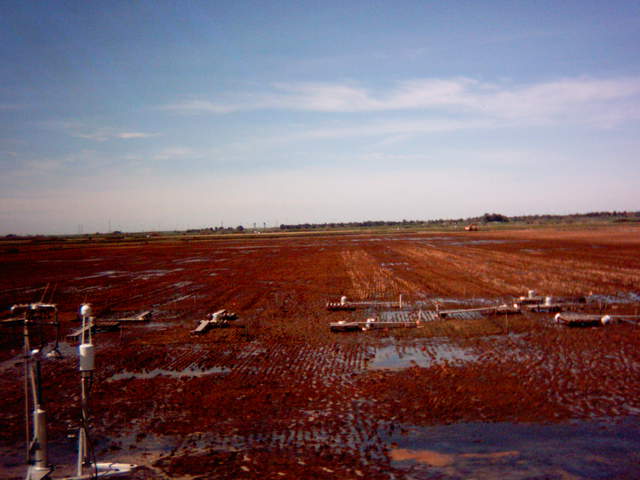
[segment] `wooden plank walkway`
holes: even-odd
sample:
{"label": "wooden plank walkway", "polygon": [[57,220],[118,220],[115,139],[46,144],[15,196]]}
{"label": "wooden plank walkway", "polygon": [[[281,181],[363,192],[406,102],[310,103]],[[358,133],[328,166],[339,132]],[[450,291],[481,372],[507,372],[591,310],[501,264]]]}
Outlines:
{"label": "wooden plank walkway", "polygon": [[15,325],[24,324],[25,320],[24,317],[11,317],[13,318],[9,318],[0,320],[0,326],[10,326]]}
{"label": "wooden plank walkway", "polygon": [[[505,305],[498,305],[483,307],[461,309],[439,310],[438,314],[440,318],[449,318],[458,316],[458,318],[477,318],[483,315],[510,314],[520,314],[521,312],[520,308],[516,306]],[[477,316],[468,316],[464,314],[477,314]]]}
{"label": "wooden plank walkway", "polygon": [[375,319],[369,319],[365,321],[355,321],[351,322],[345,321],[333,322],[329,324],[330,330],[334,332],[363,331],[378,329],[407,328],[416,328],[420,323],[416,321],[383,321]]}
{"label": "wooden plank walkway", "polygon": [[229,321],[235,320],[238,318],[235,313],[229,312],[224,308],[209,315],[207,319],[200,321],[195,329],[191,331],[191,335],[201,335],[207,332],[212,328],[223,328],[229,326]]}
{"label": "wooden plank walkway", "polygon": [[559,313],[553,318],[556,323],[572,327],[603,326],[613,323],[627,323],[637,325],[640,323],[640,315],[633,315],[615,314],[611,315],[607,314],[594,314],[571,312],[564,313]]}
{"label": "wooden plank walkway", "polygon": [[378,308],[385,308],[396,309],[401,308],[400,303],[396,301],[350,301],[346,302],[327,302],[326,309],[330,311],[352,311],[357,309]]}
{"label": "wooden plank walkway", "polygon": [[443,319],[460,319],[465,320],[482,318],[483,315],[506,314],[514,314],[521,313],[520,309],[507,305],[498,305],[496,306],[441,311],[433,310],[401,311],[391,311],[381,312],[377,318],[372,318],[362,321],[347,321],[331,322],[329,325],[330,330],[336,332],[361,331],[376,329],[407,328],[416,328],[422,323]]}
{"label": "wooden plank walkway", "polygon": [[152,312],[153,311],[149,310],[141,313],[133,317],[119,318],[118,317],[117,321],[125,323],[140,323],[150,321],[152,316]]}
{"label": "wooden plank walkway", "polygon": [[82,336],[83,332],[88,333],[90,327],[91,329],[91,333],[95,333],[113,331],[120,329],[120,321],[97,321],[89,324],[84,327],[80,327],[73,330],[66,336],[69,340],[78,341]]}

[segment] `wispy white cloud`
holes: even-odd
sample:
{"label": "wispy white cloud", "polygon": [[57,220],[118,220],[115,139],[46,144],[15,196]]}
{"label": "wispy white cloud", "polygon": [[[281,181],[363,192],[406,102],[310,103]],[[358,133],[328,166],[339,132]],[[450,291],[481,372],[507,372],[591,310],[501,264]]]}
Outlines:
{"label": "wispy white cloud", "polygon": [[156,136],[159,135],[154,133],[132,132],[120,132],[115,135],[116,138],[126,139],[130,139],[147,138]]}
{"label": "wispy white cloud", "polygon": [[112,153],[89,149],[84,149],[57,155],[43,155],[21,158],[19,162],[14,162],[3,167],[0,162],[0,187],[14,191],[17,185],[29,185],[29,191],[38,190],[37,185],[52,184],[69,185],[79,178],[92,178],[90,183],[93,189],[100,182],[122,175],[126,177],[134,175],[146,175],[157,174],[159,161],[165,167],[203,158],[209,152],[180,146],[175,146],[151,150],[146,152],[126,153]]}
{"label": "wispy white cloud", "polygon": [[[458,77],[447,79],[420,79],[404,81],[387,90],[372,90],[356,85],[332,83],[276,83],[266,92],[246,94],[230,101],[217,101],[206,99],[191,99],[163,106],[162,109],[184,113],[207,113],[222,114],[241,111],[272,109],[342,113],[394,111],[421,111],[433,113],[463,114],[468,113],[527,122],[544,122],[571,119],[608,126],[629,119],[638,120],[640,116],[640,77],[604,78],[576,77],[532,84],[518,85],[483,82],[475,79]],[[629,108],[630,101],[635,108]]]}
{"label": "wispy white cloud", "polygon": [[160,135],[157,133],[152,133],[126,130],[109,127],[94,127],[85,125],[78,122],[61,121],[59,122],[49,122],[47,125],[51,128],[65,131],[69,135],[73,137],[102,142],[109,140],[118,139],[126,140],[133,139],[140,139],[154,137]]}
{"label": "wispy white cloud", "polygon": [[71,135],[75,137],[102,142],[114,139],[139,139],[153,137],[157,136],[157,133],[132,132],[122,131],[118,131],[117,129],[107,128],[101,128],[93,130],[87,130],[78,128],[70,132]]}
{"label": "wispy white cloud", "polygon": [[90,183],[93,189],[96,181],[102,181],[112,175],[121,172],[124,165],[129,173],[143,162],[126,155],[115,155],[94,150],[83,149],[78,151],[55,155],[36,155],[20,158],[19,162],[12,164],[2,172],[0,186],[6,190],[14,191],[21,188],[31,192],[39,190],[39,185],[47,185],[52,184],[67,185],[75,179],[92,178]]}
{"label": "wispy white cloud", "polygon": [[165,105],[159,107],[164,110],[183,112],[204,112],[221,114],[228,113],[244,109],[262,108],[256,103],[252,108],[247,104],[243,106],[236,104],[222,104],[213,102],[208,100],[196,99],[193,99]]}
{"label": "wispy white cloud", "polygon": [[202,156],[202,153],[195,150],[191,148],[179,146],[170,147],[164,148],[151,155],[151,158],[155,160],[165,161],[176,160],[180,160],[198,158]]}
{"label": "wispy white cloud", "polygon": [[285,135],[284,140],[324,139],[391,135],[396,142],[414,135],[423,134],[455,131],[474,128],[492,128],[500,125],[497,121],[489,119],[471,118],[467,119],[442,119],[420,120],[403,120],[371,121],[362,123],[310,129],[296,134]]}

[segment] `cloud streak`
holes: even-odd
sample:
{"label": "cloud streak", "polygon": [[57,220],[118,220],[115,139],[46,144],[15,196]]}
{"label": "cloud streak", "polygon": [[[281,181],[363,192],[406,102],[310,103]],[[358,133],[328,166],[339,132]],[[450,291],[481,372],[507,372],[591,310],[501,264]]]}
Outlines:
{"label": "cloud streak", "polygon": [[[459,77],[447,79],[420,79],[403,81],[386,90],[374,90],[355,85],[332,83],[276,83],[266,92],[245,94],[228,101],[218,101],[206,99],[191,99],[163,106],[162,109],[182,113],[199,113],[226,114],[235,112],[271,109],[331,113],[385,112],[394,111],[415,111],[444,114],[475,114],[514,121],[547,122],[570,119],[607,126],[611,126],[627,120],[638,120],[640,116],[640,77],[604,78],[576,77],[524,85],[510,85],[484,82],[470,78]],[[635,108],[629,108],[630,102]]]}
{"label": "cloud streak", "polygon": [[80,124],[79,122],[54,122],[46,124],[52,128],[63,130],[69,135],[75,138],[80,138],[100,142],[117,139],[124,140],[141,139],[155,137],[159,135],[158,133],[153,133],[125,130],[109,127],[99,127],[97,128]]}
{"label": "cloud streak", "polygon": [[70,132],[71,135],[77,138],[81,138],[101,142],[108,141],[106,140],[120,139],[124,140],[148,138],[157,136],[159,134],[153,133],[136,132],[124,131],[120,131],[110,128],[101,128],[93,130],[88,130],[76,129]]}

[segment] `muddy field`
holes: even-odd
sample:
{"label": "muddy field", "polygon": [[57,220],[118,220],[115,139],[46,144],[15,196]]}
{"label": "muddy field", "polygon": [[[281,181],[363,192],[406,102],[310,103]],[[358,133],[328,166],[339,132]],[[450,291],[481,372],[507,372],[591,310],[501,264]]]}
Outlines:
{"label": "muddy field", "polygon": [[[535,230],[426,234],[342,235],[207,239],[192,238],[109,243],[29,242],[0,244],[0,307],[7,318],[12,304],[39,301],[46,285],[59,309],[63,335],[76,327],[79,304],[91,301],[97,319],[116,319],[152,309],[152,321],[96,335],[97,371],[90,403],[93,442],[98,459],[143,464],[133,478],[324,479],[640,478],[640,327],[630,323],[591,328],[570,328],[554,324],[550,313],[440,320],[423,323],[419,328],[343,333],[330,333],[327,323],[386,314],[376,309],[328,313],[325,302],[339,299],[395,301],[402,293],[407,313],[439,304],[443,309],[508,302],[532,289],[551,296],[590,296],[581,309],[592,313],[637,314],[640,302],[640,228],[624,226],[587,230]],[[25,469],[22,326],[0,326],[0,478],[23,478]],[[74,343],[62,342],[63,359],[43,361],[45,407],[48,415],[50,461],[60,466],[74,462],[74,440],[68,437],[78,426],[79,377]],[[196,337],[189,334],[201,318],[223,307],[240,315],[237,324]],[[52,328],[43,333],[53,340]]]}

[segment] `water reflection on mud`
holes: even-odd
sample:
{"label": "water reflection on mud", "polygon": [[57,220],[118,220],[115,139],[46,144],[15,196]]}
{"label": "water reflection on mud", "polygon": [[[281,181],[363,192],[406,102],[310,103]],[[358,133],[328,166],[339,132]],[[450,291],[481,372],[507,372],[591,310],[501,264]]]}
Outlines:
{"label": "water reflection on mud", "polygon": [[368,364],[368,369],[373,370],[383,369],[396,370],[416,366],[428,368],[436,364],[440,364],[446,362],[450,363],[471,361],[477,358],[470,350],[456,346],[447,341],[439,341],[427,341],[405,344],[401,344],[393,343],[375,348],[375,355]]}
{"label": "water reflection on mud", "polygon": [[194,377],[199,377],[212,374],[225,374],[231,371],[229,368],[223,367],[214,367],[207,369],[199,369],[189,368],[184,370],[178,371],[157,368],[149,371],[139,372],[122,372],[114,375],[105,381],[114,381],[126,379],[147,379],[162,376],[173,378]]}
{"label": "water reflection on mud", "polygon": [[514,479],[546,478],[571,479],[640,478],[640,420],[636,417],[628,417],[621,421],[614,423],[584,421],[560,424],[542,424],[482,423],[458,424],[428,427],[410,427],[401,434],[395,434],[387,439],[391,447],[389,454],[393,465],[408,472],[415,479],[439,478],[450,479],[470,478],[479,479]]}

